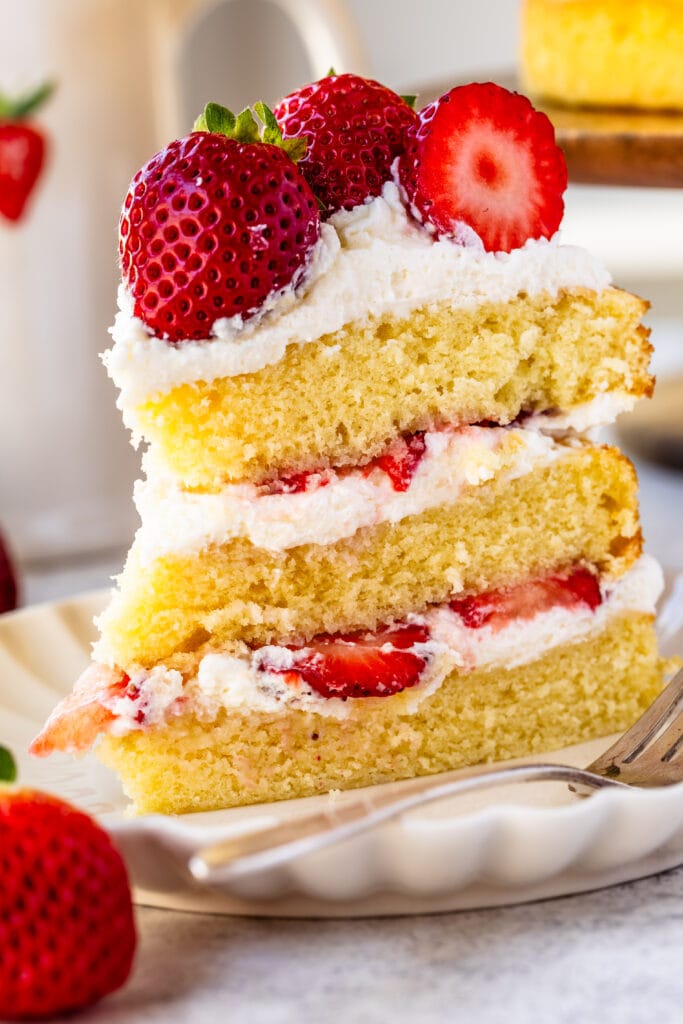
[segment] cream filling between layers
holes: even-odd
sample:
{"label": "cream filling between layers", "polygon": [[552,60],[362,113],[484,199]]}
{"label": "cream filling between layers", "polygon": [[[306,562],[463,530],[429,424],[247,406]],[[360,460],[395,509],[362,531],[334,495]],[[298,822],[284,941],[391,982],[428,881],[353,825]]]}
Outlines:
{"label": "cream filling between layers", "polygon": [[[349,718],[361,706],[369,710],[389,700],[401,713],[413,714],[455,669],[465,672],[483,668],[513,668],[536,660],[555,647],[575,643],[601,633],[615,616],[630,613],[653,614],[663,587],[661,568],[652,557],[644,554],[624,576],[612,583],[602,582],[603,602],[594,610],[582,604],[570,608],[556,606],[529,619],[513,619],[501,627],[470,628],[447,604],[430,609],[426,614],[407,617],[409,622],[427,625],[431,638],[408,649],[426,660],[426,666],[419,684],[391,697],[327,698],[318,694],[302,680],[297,683],[277,672],[265,670],[263,665],[294,672],[297,652],[271,644],[241,657],[223,653],[208,654],[201,660],[196,677],[186,684],[180,697],[181,674],[158,666],[150,672],[131,673],[130,677],[145,705],[144,720],[154,726],[179,714],[192,713],[210,722],[224,709],[245,713],[279,714],[299,710],[337,719]],[[119,736],[146,727],[140,720],[138,701],[123,697],[108,703],[117,717],[108,730]]]}
{"label": "cream filling between layers", "polygon": [[477,244],[461,245],[447,239],[436,239],[407,216],[394,183],[388,182],[380,196],[351,211],[338,213],[324,225],[307,280],[297,291],[283,295],[261,318],[244,324],[237,318],[216,321],[211,339],[173,343],[151,336],[142,321],[134,316],[132,299],[122,286],[119,292],[119,311],[111,332],[114,344],[103,356],[108,372],[120,390],[119,405],[129,426],[134,426],[134,407],[181,384],[251,373],[280,361],[288,345],[309,343],[352,322],[360,322],[389,313],[404,317],[421,306],[445,302],[456,308],[473,309],[484,303],[507,303],[519,294],[556,296],[562,289],[583,288],[601,292],[611,281],[601,262],[582,248],[560,245],[558,238],[528,241],[523,247],[508,253],[489,253]]}
{"label": "cream filling between layers", "polygon": [[294,493],[264,493],[262,488],[249,482],[227,485],[218,493],[184,491],[172,478],[154,474],[135,485],[135,500],[142,521],[134,546],[143,565],[167,554],[190,554],[237,537],[247,538],[254,546],[277,552],[303,544],[329,545],[382,522],[394,522],[443,504],[454,504],[465,488],[476,487],[496,477],[513,480],[566,455],[568,445],[539,432],[521,427],[490,427],[470,426],[426,432],[424,453],[405,492],[396,490],[383,469],[357,467],[341,472],[326,470],[312,476],[310,489]]}

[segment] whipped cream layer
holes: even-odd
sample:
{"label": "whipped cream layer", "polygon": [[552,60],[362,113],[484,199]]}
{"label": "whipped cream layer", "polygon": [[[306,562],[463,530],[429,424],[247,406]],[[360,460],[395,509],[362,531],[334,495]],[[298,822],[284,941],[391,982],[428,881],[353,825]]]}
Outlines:
{"label": "whipped cream layer", "polygon": [[568,452],[566,445],[538,431],[516,426],[500,427],[471,426],[427,432],[424,436],[425,450],[405,491],[396,490],[386,472],[377,466],[357,467],[341,471],[327,470],[312,475],[307,489],[296,493],[270,493],[250,482],[227,485],[218,493],[184,491],[172,478],[154,474],[135,485],[135,501],[143,523],[136,536],[135,551],[143,564],[170,553],[196,553],[209,546],[242,536],[258,547],[279,552],[302,544],[332,544],[363,529],[385,522],[394,522],[444,504],[454,504],[463,491],[498,477],[509,481],[551,463]]}
{"label": "whipped cream layer", "polygon": [[224,709],[245,713],[279,714],[294,709],[343,720],[356,713],[358,705],[368,709],[389,701],[403,713],[414,713],[454,670],[466,672],[484,668],[513,668],[536,660],[555,647],[578,642],[602,632],[613,617],[627,613],[653,614],[664,584],[660,567],[652,557],[644,554],[625,575],[615,582],[601,582],[602,603],[595,609],[581,603],[572,607],[557,605],[530,618],[512,618],[502,626],[469,627],[448,605],[433,607],[422,615],[409,616],[407,622],[428,627],[429,639],[410,648],[411,652],[425,659],[426,666],[418,685],[390,697],[324,698],[302,680],[295,681],[296,661],[301,652],[269,644],[242,657],[223,653],[210,653],[201,660],[196,677],[186,684],[181,698],[178,693],[178,672],[168,671],[168,687],[163,687],[163,667],[131,677],[135,684],[136,699],[111,701],[116,717],[109,730],[119,735],[144,727],[147,720],[156,727],[161,719],[188,712],[211,721]]}
{"label": "whipped cream layer", "polygon": [[561,290],[582,287],[600,292],[611,280],[601,262],[579,247],[560,245],[558,238],[528,241],[525,246],[509,253],[488,253],[478,244],[460,245],[449,239],[436,239],[407,216],[394,183],[388,182],[380,196],[348,212],[339,212],[323,225],[306,283],[297,292],[284,294],[258,320],[242,323],[239,318],[217,320],[210,339],[173,344],[151,336],[142,321],[133,315],[133,301],[122,286],[119,292],[119,310],[112,330],[113,346],[103,357],[109,373],[120,391],[119,406],[126,413],[144,400],[188,382],[211,380],[253,372],[280,361],[288,345],[309,343],[352,322],[362,322],[389,312],[402,317],[423,305],[448,302],[452,307],[475,308],[484,303],[506,303],[520,294],[556,296]]}

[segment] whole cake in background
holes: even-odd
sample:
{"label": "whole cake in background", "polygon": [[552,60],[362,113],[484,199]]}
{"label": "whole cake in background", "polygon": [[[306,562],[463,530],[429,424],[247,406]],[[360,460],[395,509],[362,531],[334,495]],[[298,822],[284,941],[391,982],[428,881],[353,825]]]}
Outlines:
{"label": "whole cake in background", "polygon": [[523,0],[521,27],[521,70],[523,87],[532,94],[563,103],[584,105],[683,110],[683,0]]}
{"label": "whole cake in background", "polygon": [[490,83],[455,88],[417,114],[408,101],[373,81],[344,73],[304,86],[271,111],[259,104],[238,116],[210,103],[191,134],[154,156],[132,181],[120,222],[121,305],[105,361],[135,441],[147,443],[136,499],[142,522],[110,603],[102,615],[93,662],[32,744],[34,754],[86,750],[99,738],[98,754],[118,771],[137,811],[183,812],[321,793],[557,748],[627,727],[653,699],[663,683],[652,620],[662,578],[657,564],[642,554],[634,469],[620,451],[593,443],[591,432],[651,392],[648,333],[641,323],[645,302],[612,286],[606,270],[586,251],[558,243],[567,173],[549,121],[524,98]]}

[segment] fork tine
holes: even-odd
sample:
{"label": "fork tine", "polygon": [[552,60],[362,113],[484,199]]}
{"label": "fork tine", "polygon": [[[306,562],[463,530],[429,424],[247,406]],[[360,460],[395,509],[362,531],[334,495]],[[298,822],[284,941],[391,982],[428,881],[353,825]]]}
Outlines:
{"label": "fork tine", "polygon": [[675,718],[665,730],[647,749],[641,760],[667,763],[673,760],[679,751],[683,740],[683,712]]}
{"label": "fork tine", "polygon": [[680,669],[667,686],[636,723],[607,750],[590,765],[588,770],[611,777],[618,776],[624,778],[624,766],[631,764],[643,751],[653,738],[672,717],[683,700],[683,669]]}

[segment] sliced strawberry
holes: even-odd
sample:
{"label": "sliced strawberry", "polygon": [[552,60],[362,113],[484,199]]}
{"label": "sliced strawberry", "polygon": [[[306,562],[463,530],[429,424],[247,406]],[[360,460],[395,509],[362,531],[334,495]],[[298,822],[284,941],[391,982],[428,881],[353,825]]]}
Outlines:
{"label": "sliced strawberry", "polygon": [[300,493],[317,489],[329,485],[331,478],[325,471],[315,470],[273,477],[260,485],[260,492],[271,495]]}
{"label": "sliced strawberry", "polygon": [[385,453],[375,458],[363,468],[364,475],[368,476],[373,469],[379,468],[389,476],[393,487],[396,491],[403,492],[409,488],[411,481],[426,450],[425,432],[416,433],[399,438],[389,446]]}
{"label": "sliced strawberry", "polygon": [[488,251],[509,251],[522,246],[528,239],[549,238],[558,230],[564,212],[563,195],[568,181],[564,156],[555,143],[554,130],[547,116],[535,110],[528,99],[492,83],[475,83],[453,89],[419,112],[419,124],[409,130],[405,153],[399,158],[398,177],[413,213],[441,236],[463,237],[462,225],[475,231]]}
{"label": "sliced strawberry", "polygon": [[490,591],[451,601],[450,608],[459,615],[467,627],[475,629],[486,625],[498,630],[513,620],[528,620],[540,613],[556,607],[570,608],[583,605],[593,610],[603,601],[598,581],[588,569],[578,569],[567,575],[555,575],[527,581],[518,585]]}
{"label": "sliced strawberry", "polygon": [[83,752],[90,748],[97,738],[114,721],[115,716],[106,703],[116,697],[132,696],[129,676],[122,674],[117,674],[96,664],[91,664],[82,675],[71,693],[66,696],[54,710],[29,748],[32,755],[42,757],[59,750],[73,753]]}
{"label": "sliced strawberry", "polygon": [[412,646],[429,640],[429,633],[425,626],[403,625],[385,629],[375,633],[362,632],[319,636],[295,653],[294,666],[286,670],[270,667],[265,660],[258,665],[260,670],[285,674],[295,673],[316,692],[325,697],[350,698],[391,696],[418,683],[427,664],[426,658],[411,651]]}

